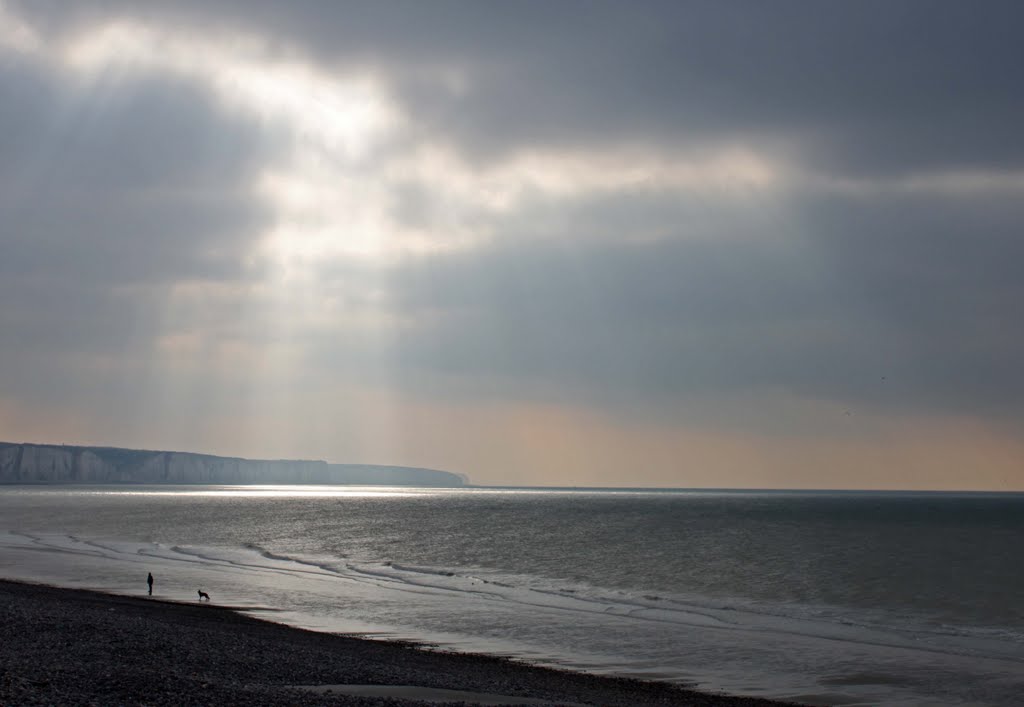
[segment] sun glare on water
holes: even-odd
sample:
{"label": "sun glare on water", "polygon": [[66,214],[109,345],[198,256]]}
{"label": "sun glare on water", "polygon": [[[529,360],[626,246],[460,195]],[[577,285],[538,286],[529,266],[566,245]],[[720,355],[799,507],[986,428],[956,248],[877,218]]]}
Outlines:
{"label": "sun glare on water", "polygon": [[290,485],[253,485],[249,486],[179,487],[158,490],[151,487],[137,490],[97,490],[89,492],[96,495],[108,495],[129,496],[138,495],[155,496],[232,497],[314,498],[377,498],[418,496],[431,495],[430,490],[381,487],[304,486]]}

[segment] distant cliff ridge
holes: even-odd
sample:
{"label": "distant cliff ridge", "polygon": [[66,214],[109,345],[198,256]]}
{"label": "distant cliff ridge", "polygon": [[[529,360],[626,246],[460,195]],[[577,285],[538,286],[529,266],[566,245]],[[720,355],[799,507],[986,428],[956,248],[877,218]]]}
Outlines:
{"label": "distant cliff ridge", "polygon": [[329,484],[458,487],[466,485],[466,479],[460,475],[443,471],[410,467],[342,464],[330,464],[324,461],[304,460],[254,460],[181,452],[135,450],[131,449],[0,442],[0,484],[110,484]]}

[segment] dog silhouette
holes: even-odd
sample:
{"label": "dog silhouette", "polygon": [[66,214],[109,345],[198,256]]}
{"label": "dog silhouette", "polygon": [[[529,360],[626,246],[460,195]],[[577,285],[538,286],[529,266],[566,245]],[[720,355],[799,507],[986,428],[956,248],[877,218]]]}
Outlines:
{"label": "dog silhouette", "polygon": [[201,590],[197,590],[200,602],[204,600],[209,601],[210,599],[209,594]]}

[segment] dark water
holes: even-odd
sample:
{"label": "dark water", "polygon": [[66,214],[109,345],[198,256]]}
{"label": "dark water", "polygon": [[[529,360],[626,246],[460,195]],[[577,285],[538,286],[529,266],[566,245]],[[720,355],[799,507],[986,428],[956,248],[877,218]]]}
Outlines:
{"label": "dark water", "polygon": [[[475,640],[508,641],[503,651],[603,670],[684,679],[717,674],[707,685],[760,694],[818,696],[825,702],[863,699],[900,704],[1002,703],[1024,683],[1024,495],[650,492],[491,490],[360,492],[269,490],[256,495],[225,490],[198,496],[193,489],[56,489],[52,487],[0,492],[0,516],[6,529],[160,544],[160,548],[226,548],[281,562],[301,561],[338,579],[350,597],[353,582],[370,582],[380,591],[402,588],[409,596],[393,601],[370,594],[342,609],[320,594],[297,609],[394,627],[396,636],[431,638],[446,632]],[[767,658],[759,642],[805,652],[806,660]],[[820,674],[787,681],[777,673],[817,660]],[[948,678],[969,683],[988,674],[989,694],[957,689]],[[765,674],[760,687],[745,690],[735,682],[743,672]],[[941,664],[947,680],[911,678],[931,663]],[[452,607],[471,600],[483,603],[453,622]],[[715,658],[717,642],[750,647]],[[597,654],[565,658],[581,640]],[[876,667],[883,663],[907,679],[880,678]],[[289,600],[264,588],[259,601],[283,603]],[[622,637],[608,643],[598,636],[611,630]],[[231,555],[233,566],[254,564]],[[530,624],[539,610],[546,621]]]}

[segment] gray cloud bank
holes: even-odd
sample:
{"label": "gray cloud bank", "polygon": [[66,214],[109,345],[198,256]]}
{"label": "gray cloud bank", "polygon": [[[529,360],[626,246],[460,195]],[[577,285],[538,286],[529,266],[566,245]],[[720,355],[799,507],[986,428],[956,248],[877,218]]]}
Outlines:
{"label": "gray cloud bank", "polygon": [[[488,155],[540,144],[571,145],[608,139],[701,146],[718,140],[762,140],[796,148],[810,163],[834,172],[899,173],[938,169],[1020,167],[1024,151],[1007,138],[1024,117],[1024,81],[1016,69],[1024,58],[1016,29],[1024,14],[1018,3],[993,1],[978,3],[875,0],[855,3],[666,1],[479,4],[467,2],[256,2],[149,3],[144,10],[129,2],[25,3],[20,7],[46,25],[77,26],[101,17],[135,15],[186,23],[197,29],[215,26],[251,31],[286,46],[294,46],[328,66],[358,64],[380,68],[397,84],[399,93],[429,129],[474,153]],[[438,71],[461,79],[454,86],[439,79]]]}
{"label": "gray cloud bank", "polygon": [[[228,28],[265,37],[276,52],[296,52],[330,72],[355,67],[377,72],[414,124],[414,139],[444,144],[481,169],[530,151],[580,151],[638,147],[667,155],[698,156],[736,145],[782,160],[797,175],[773,193],[713,190],[684,193],[655,184],[520,201],[512,211],[484,217],[489,236],[474,246],[380,263],[323,263],[320,284],[348,298],[347,311],[385,313],[394,321],[392,346],[361,339],[340,325],[305,334],[302,356],[311,379],[355,370],[422,395],[545,399],[626,409],[647,405],[665,411],[721,396],[780,390],[803,397],[905,412],[1013,416],[1024,395],[1017,367],[1024,351],[1022,205],[1024,150],[1015,136],[1024,120],[1024,46],[1017,35],[1024,13],[1019,3],[897,2],[842,3],[645,2],[641,3],[177,3],[147,5],[143,18],[199,31]],[[221,313],[197,310],[175,325],[183,332],[206,327],[260,347],[273,335],[237,322],[262,273],[251,254],[256,234],[273,222],[266,206],[247,189],[262,164],[288,148],[264,126],[230,115],[195,81],[144,74],[84,88],[42,66],[13,56],[0,63],[0,309],[2,389],[18,399],[47,398],[84,373],[75,354],[143,357],[168,324],[159,309],[165,291],[181,281],[240,288]],[[33,25],[58,37],[108,18],[139,13],[132,3],[10,4]],[[437,193],[415,186],[392,202],[393,218],[434,230]],[[361,283],[387,283],[381,299],[361,299]]]}
{"label": "gray cloud bank", "polygon": [[1016,199],[990,203],[879,198],[866,204],[860,199],[817,200],[801,206],[806,219],[792,239],[783,243],[763,237],[756,221],[727,241],[668,239],[651,244],[609,243],[580,248],[507,239],[508,244],[435,262],[416,262],[394,273],[390,283],[398,308],[424,324],[411,326],[398,349],[406,365],[508,381],[507,396],[530,380],[535,394],[568,386],[578,395],[638,396],[665,404],[778,386],[799,395],[919,411],[933,409],[964,414],[1016,413],[1024,390],[1016,373],[1024,349],[1019,302],[1024,292],[1017,265],[1024,252],[1017,228],[1024,215]]}

